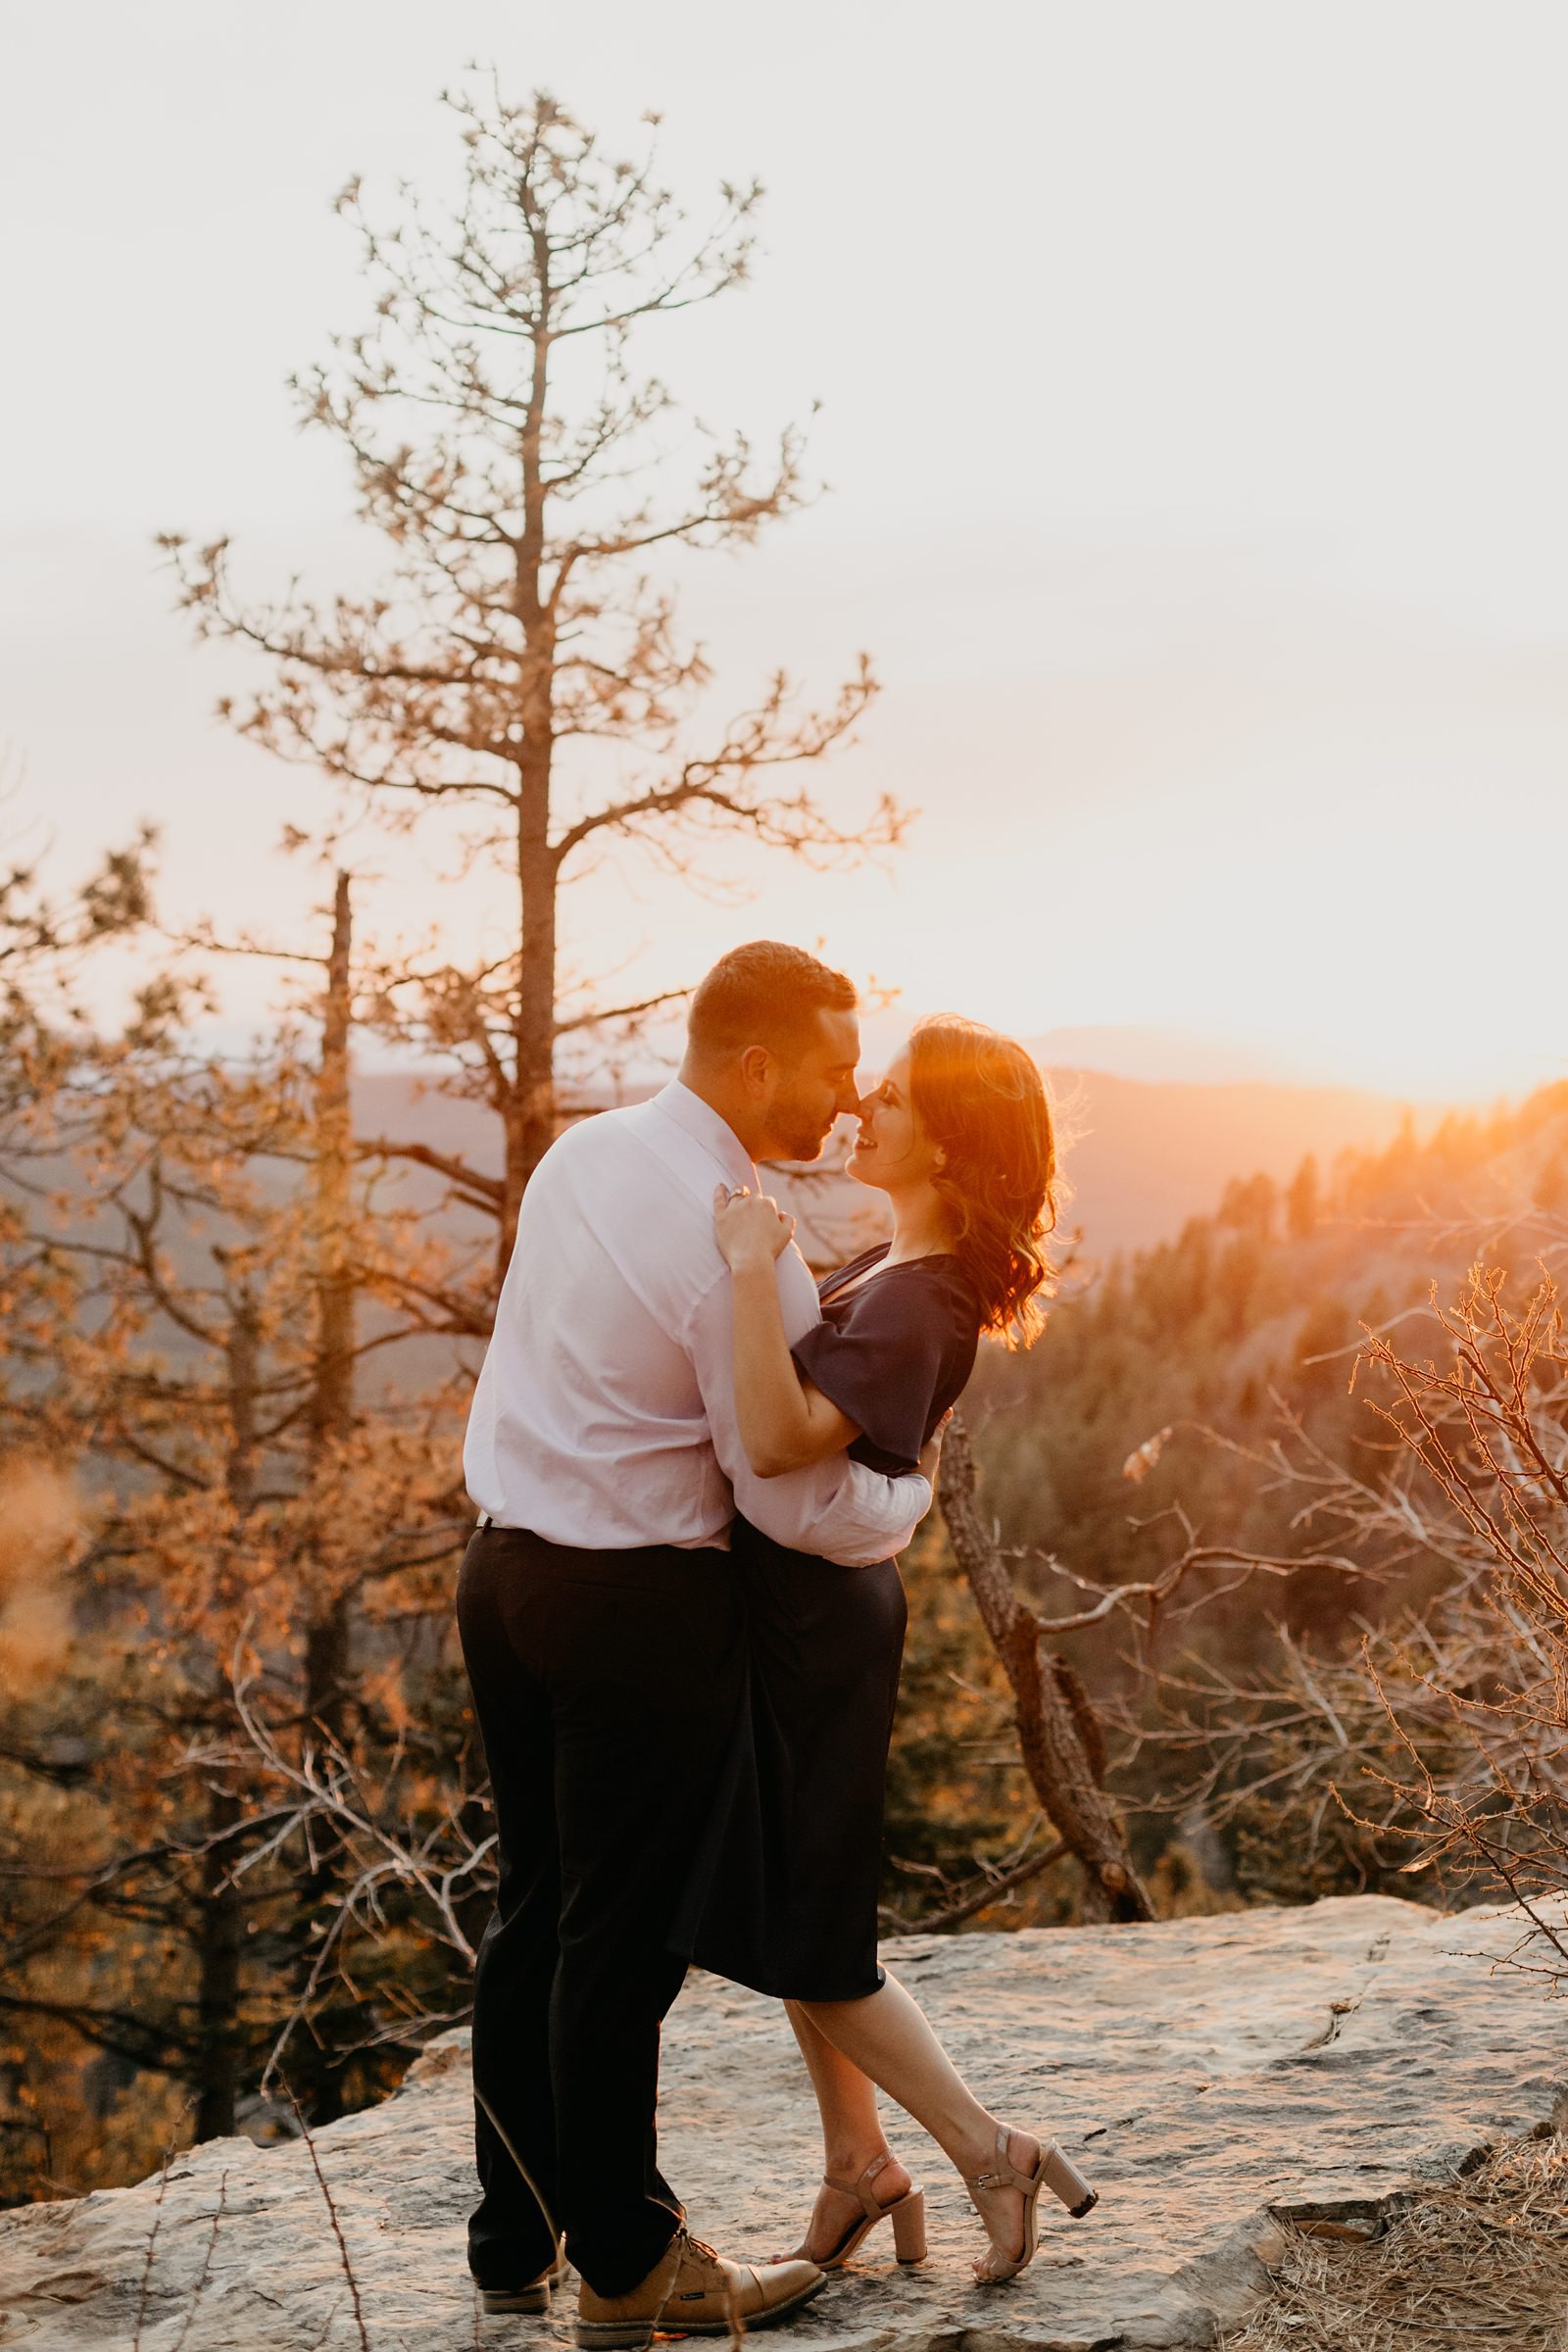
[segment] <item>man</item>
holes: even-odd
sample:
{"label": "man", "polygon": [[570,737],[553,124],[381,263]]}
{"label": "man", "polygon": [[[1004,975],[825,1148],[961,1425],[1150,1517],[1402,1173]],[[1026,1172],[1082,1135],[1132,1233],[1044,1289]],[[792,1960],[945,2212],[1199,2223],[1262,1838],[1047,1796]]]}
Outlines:
{"label": "man", "polygon": [[[726,1544],[735,1508],[780,1543],[857,1565],[900,1550],[932,1499],[924,1478],[884,1479],[841,1457],[766,1482],[750,1471],[734,1420],[729,1277],[712,1234],[714,1184],[757,1187],[756,1159],[815,1159],[838,1114],[855,1110],[858,1035],[853,985],[800,950],[760,941],[725,956],[696,991],[681,1077],[651,1102],[585,1120],[555,1143],[530,1183],[468,1425],[465,1475],[482,1518],[465,1558],[458,1604],[465,1655],[492,1777],[501,1863],[497,1909],[478,1957],[473,2044],[480,2203],[469,2226],[469,2261],[489,2310],[545,2310],[564,2271],[558,2230],[581,2278],[576,2340],[589,2348],[646,2345],[656,2324],[684,2332],[727,2332],[732,2313],[752,2327],[786,2316],[824,2283],[808,2262],[749,2268],[724,2260],[685,2231],[683,2208],[657,2168],[655,2125],[660,2027],[685,1973],[665,1945],[698,1837],[715,1796],[744,1690],[743,1626]],[[797,1255],[785,1252],[778,1275],[792,1341],[817,1321],[815,1291]]]}

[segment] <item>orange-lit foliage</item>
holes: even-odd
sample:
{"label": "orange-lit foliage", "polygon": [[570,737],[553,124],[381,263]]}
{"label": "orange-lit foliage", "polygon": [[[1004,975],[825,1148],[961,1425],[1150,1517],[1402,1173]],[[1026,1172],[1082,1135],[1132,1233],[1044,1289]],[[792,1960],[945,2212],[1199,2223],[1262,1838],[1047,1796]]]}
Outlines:
{"label": "orange-lit foliage", "polygon": [[368,2096],[399,2068],[410,2015],[448,2001],[453,1953],[416,1903],[384,1886],[375,1918],[345,1900],[343,1839],[329,1814],[301,1804],[289,1776],[324,1753],[356,1783],[361,1808],[407,1839],[466,1802],[468,1733],[448,1624],[452,1564],[469,1518],[455,1478],[463,1388],[450,1373],[420,1393],[357,1396],[354,1366],[394,1352],[402,1329],[389,1294],[446,1278],[450,1254],[355,1161],[341,1115],[348,1026],[330,1004],[247,1059],[197,1054],[169,1026],[61,1063],[11,1126],[8,1280],[14,1301],[4,1403],[11,1534],[0,1567],[0,1669],[6,1717],[0,1805],[6,1846],[7,2194],[95,2183],[156,2161],[160,2133],[210,2136],[254,2105],[268,2065],[319,2115]]}
{"label": "orange-lit foliage", "polygon": [[[11,1844],[0,1956],[12,2032],[8,2194],[31,2195],[155,2161],[172,2108],[186,2133],[226,2130],[281,2072],[317,2117],[375,2091],[428,2019],[461,2014],[487,1895],[488,1834],[449,1619],[454,1557],[471,1515],[458,1486],[458,1427],[471,1368],[450,1343],[483,1338],[524,1183],[565,1114],[557,1092],[650,1009],[558,960],[559,894],[627,841],[666,867],[705,864],[715,836],[841,862],[897,837],[891,803],[845,822],[778,769],[807,769],[847,733],[874,691],[864,657],[820,708],[799,701],[781,670],[715,713],[702,648],[681,641],[660,551],[744,548],[803,501],[802,442],[789,431],[770,455],[702,434],[695,467],[673,465],[663,385],[631,369],[635,332],[745,277],[757,189],[724,190],[716,230],[689,236],[650,155],[623,167],[548,96],[515,108],[484,88],[457,102],[466,183],[460,219],[440,221],[415,198],[390,229],[347,192],[372,286],[371,323],[302,386],[307,421],[335,436],[389,559],[385,592],[262,612],[232,594],[225,546],[167,542],[199,634],[237,638],[270,663],[255,702],[224,710],[253,740],[332,778],[352,805],[429,829],[433,858],[490,861],[513,926],[497,947],[367,956],[350,987],[341,881],[319,1003],[246,1057],[201,1053],[179,1021],[192,974],[178,961],[155,970],[136,1019],[114,1044],[32,1020],[21,1130],[0,1148],[0,1287],[8,1309],[5,1424],[76,1476],[86,1517],[70,1583],[75,1639],[67,1669],[12,1715],[0,1769],[0,1832]],[[348,1001],[438,1092],[495,1114],[496,1166],[441,1138],[355,1143],[348,1128]],[[27,940],[47,960],[137,914],[134,859],[82,898],[79,927],[34,922]],[[92,2086],[61,2062],[67,2046],[106,2056]],[[294,847],[337,826],[325,813],[287,832]]]}
{"label": "orange-lit foliage", "polygon": [[[1385,1152],[1346,1156],[1325,1175],[1307,1164],[1282,1198],[1265,1178],[1233,1182],[1213,1217],[1191,1220],[1179,1238],[1068,1289],[1040,1344],[1023,1359],[984,1358],[966,1407],[985,1470],[984,1501],[1012,1551],[1018,1588],[1051,1619],[1083,1606],[1082,1578],[1098,1589],[1156,1577],[1187,1541],[1176,1508],[1203,1540],[1272,1556],[1348,1552],[1360,1576],[1314,1568],[1229,1594],[1188,1616],[1205,1582],[1192,1579],[1149,1650],[1107,1623],[1059,1640],[1115,1737],[1112,1787],[1134,1813],[1134,1853],[1154,1878],[1177,1826],[1208,1875],[1205,1899],[1230,1899],[1231,1886],[1280,1898],[1386,1883],[1408,1894],[1404,1847],[1358,1829],[1327,1797],[1328,1783],[1265,1726],[1303,1703],[1307,1656],[1342,1660],[1353,1678],[1360,1626],[1390,1624],[1436,1601],[1449,1578],[1446,1544],[1394,1537],[1409,1461],[1349,1378],[1369,1321],[1406,1343],[1437,1327],[1428,1298],[1435,1274],[1457,1280],[1479,1246],[1529,1284],[1537,1251],[1564,1244],[1557,1202],[1568,1141],[1568,1087],[1487,1118],[1449,1119],[1424,1144],[1407,1131]],[[1342,1480],[1396,1497],[1382,1541],[1363,1531],[1352,1544],[1328,1516],[1302,1517],[1303,1504]],[[1202,1736],[1172,1733],[1163,1699],[1195,1677],[1237,1735],[1218,1784]],[[972,1869],[973,1843],[932,1804],[922,1853],[960,1880]],[[1288,1698],[1250,1727],[1223,1693],[1283,1677]],[[977,1621],[958,1604],[968,1639],[949,1669],[983,1687],[989,1663]],[[1368,1724],[1368,1753],[1395,1770],[1398,1740],[1383,1716]],[[930,1778],[937,1759],[923,1724],[901,1770]],[[1299,1435],[1291,1459],[1313,1464],[1315,1487],[1286,1470],[1274,1440],[1287,1427]],[[1311,1803],[1280,1786],[1251,1797],[1244,1789],[1298,1769]],[[950,1746],[949,1779],[958,1786],[972,1768]],[[1056,1904],[1046,1880],[1019,1902]]]}

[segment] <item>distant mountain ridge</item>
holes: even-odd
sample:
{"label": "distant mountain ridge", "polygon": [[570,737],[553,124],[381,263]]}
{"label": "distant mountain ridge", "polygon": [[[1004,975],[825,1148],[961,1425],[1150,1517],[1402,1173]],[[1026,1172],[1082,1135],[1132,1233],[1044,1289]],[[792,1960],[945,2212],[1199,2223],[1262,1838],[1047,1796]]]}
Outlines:
{"label": "distant mountain ridge", "polygon": [[1025,1042],[1045,1066],[1092,1070],[1108,1075],[1153,1083],[1224,1084],[1246,1082],[1291,1085],[1313,1083],[1243,1047],[1152,1024],[1092,1024],[1054,1028]]}
{"label": "distant mountain ridge", "polygon": [[[1415,1112],[1396,1099],[1351,1088],[1295,1086],[1251,1079],[1209,1083],[1140,1080],[1085,1068],[1049,1068],[1063,1138],[1063,1166],[1069,1192],[1063,1221],[1095,1258],[1152,1246],[1179,1231],[1186,1219],[1215,1207],[1229,1180],[1261,1172],[1285,1182],[1309,1152],[1326,1168],[1342,1152],[1382,1148]],[[500,1172],[499,1123],[483,1105],[439,1095],[428,1083],[392,1073],[367,1072],[355,1080],[354,1102],[358,1133],[422,1143],[491,1173]],[[817,1203],[824,1228],[858,1227],[871,1204],[847,1179],[825,1171],[793,1204]]]}
{"label": "distant mountain ridge", "polygon": [[1309,1153],[1326,1169],[1344,1152],[1383,1148],[1409,1118],[1435,1122],[1439,1111],[1357,1089],[1298,1086],[1253,1080],[1207,1083],[1137,1080],[1089,1069],[1050,1067],[1049,1075],[1063,1136],[1062,1159],[1068,1190],[1063,1223],[1083,1233],[1085,1247],[1095,1257],[1151,1246],[1177,1233],[1188,1218],[1213,1209],[1230,1179],[1261,1173],[1285,1183]]}

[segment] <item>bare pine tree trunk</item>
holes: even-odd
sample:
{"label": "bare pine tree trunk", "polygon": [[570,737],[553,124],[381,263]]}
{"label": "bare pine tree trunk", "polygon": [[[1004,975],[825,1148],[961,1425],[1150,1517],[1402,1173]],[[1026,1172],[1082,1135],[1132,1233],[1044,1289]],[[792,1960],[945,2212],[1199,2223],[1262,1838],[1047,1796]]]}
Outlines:
{"label": "bare pine tree trunk", "polygon": [[[202,1857],[196,1936],[197,1976],[196,2137],[201,2140],[233,2134],[239,2075],[237,2029],[245,1912],[239,1887],[231,1876],[239,1850],[232,1834],[240,1819],[239,1799],[220,1783],[209,1787],[206,1819],[207,1849]],[[254,1500],[258,1441],[257,1415],[261,1343],[259,1314],[248,1291],[241,1287],[232,1310],[226,1346],[229,1424],[226,1486],[238,1531]],[[216,1706],[221,1720],[222,1696],[219,1691]]]}
{"label": "bare pine tree trunk", "polygon": [[[351,1251],[353,1139],[351,1096],[352,970],[351,877],[340,870],[336,878],[317,1079],[312,1182],[316,1239],[317,1344],[311,1396],[311,1475],[317,1527],[331,1510],[339,1447],[352,1434],[356,1412],[356,1282]],[[350,1592],[331,1589],[316,1559],[307,1565],[319,1582],[311,1587],[303,1667],[305,1740],[346,1741],[352,1680],[352,1616]],[[313,1933],[325,1927],[340,1875],[337,1854],[324,1840],[294,1882],[292,1933],[299,1938],[293,1973],[301,1994],[309,1985],[314,1958]],[[343,2113],[341,2078],[307,2040],[291,2056],[295,2089],[318,2124]]]}
{"label": "bare pine tree trunk", "polygon": [[[514,1031],[514,1082],[505,1115],[506,1145],[505,1192],[498,1239],[497,1289],[510,1260],[521,1200],[531,1175],[556,1136],[554,1076],[558,870],[541,822],[535,827],[519,826],[519,882],[524,916]],[[542,821],[548,798],[548,765],[537,793]]]}
{"label": "bare pine tree trunk", "polygon": [[1082,1866],[1084,1914],[1091,1919],[1149,1921],[1153,1906],[1134,1868],[1123,1831],[1101,1786],[1104,1767],[1102,1737],[1087,1695],[1067,1661],[1043,1654],[1038,1618],[1014,1592],[1011,1577],[978,1506],[975,1465],[965,1425],[956,1414],[944,1444],[939,1497],[951,1544],[1012,1690],[1022,1758],[1037,1795],[1061,1841]]}
{"label": "bare pine tree trunk", "polygon": [[[355,1280],[349,1245],[353,1152],[350,1078],[352,911],[350,876],[341,870],[336,876],[332,940],[327,963],[319,1065],[317,1079],[314,1183],[317,1235],[317,1348],[311,1402],[313,1476],[328,1479],[334,1446],[351,1433],[355,1409]],[[305,1713],[339,1735],[348,1670],[349,1624],[347,1594],[318,1595],[306,1630]]]}
{"label": "bare pine tree trunk", "polygon": [[198,2030],[196,2140],[201,2141],[234,2134],[239,2069],[235,2031],[239,1998],[243,1913],[239,1889],[229,1877],[237,1854],[227,1834],[239,1820],[239,1802],[227,1788],[214,1788],[209,1794],[207,1832],[216,1841],[204,1855],[198,1948]]}
{"label": "bare pine tree trunk", "polygon": [[555,1136],[554,1059],[556,1037],[557,900],[561,868],[550,840],[555,730],[556,613],[544,591],[547,497],[542,444],[552,348],[553,262],[549,238],[530,194],[525,201],[534,249],[536,287],[529,398],[519,437],[523,522],[515,553],[513,605],[524,643],[516,686],[520,743],[516,759],[516,845],[520,925],[517,987],[514,1006],[513,1086],[505,1114],[506,1144],[505,1188],[498,1238],[497,1290],[509,1264],[522,1193]]}
{"label": "bare pine tree trunk", "polygon": [[347,1432],[353,1417],[355,1285],[349,1250],[353,1145],[350,1097],[350,970],[352,920],[349,874],[340,871],[336,878],[333,926],[323,1008],[320,1058],[315,1091],[316,1148],[314,1178],[318,1231],[318,1344],[312,1402],[312,1429],[319,1447]]}

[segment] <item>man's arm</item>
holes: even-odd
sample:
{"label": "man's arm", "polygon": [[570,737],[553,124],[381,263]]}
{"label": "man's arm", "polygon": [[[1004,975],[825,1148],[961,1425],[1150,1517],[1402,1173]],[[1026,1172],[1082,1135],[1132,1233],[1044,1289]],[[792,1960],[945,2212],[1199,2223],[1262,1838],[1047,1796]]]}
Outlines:
{"label": "man's arm", "polygon": [[810,1552],[848,1566],[871,1566],[905,1547],[932,1503],[929,1481],[915,1472],[891,1480],[840,1454],[807,1468],[765,1480],[755,1475],[740,1438],[735,1405],[732,1311],[728,1274],[711,1285],[690,1319],[687,1340],[718,1462],[733,1488],[738,1510],[761,1532],[788,1548]]}

